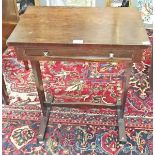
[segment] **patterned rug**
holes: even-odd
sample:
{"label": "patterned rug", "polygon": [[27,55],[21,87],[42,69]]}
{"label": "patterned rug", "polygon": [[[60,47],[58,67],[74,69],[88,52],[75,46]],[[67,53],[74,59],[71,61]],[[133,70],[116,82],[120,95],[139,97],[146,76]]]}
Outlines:
{"label": "patterned rug", "polygon": [[117,127],[112,126],[112,127],[99,126],[89,125],[84,125],[62,124],[53,124],[49,125],[45,137],[45,142],[42,144],[38,144],[36,137],[38,133],[39,123],[40,122],[34,121],[8,119],[8,120],[4,119],[3,122],[3,155],[23,155],[21,154],[28,155],[141,155],[153,155],[152,148],[153,150],[152,137],[152,132],[147,129],[140,129],[126,128],[127,142],[124,146],[119,144],[117,137],[118,137],[118,131]]}
{"label": "patterned rug", "polygon": [[[74,154],[79,155],[118,155],[130,154],[137,155],[142,154],[151,155],[153,147],[152,144],[152,112],[153,106],[152,95],[149,84],[149,77],[151,49],[146,49],[143,54],[143,59],[141,63],[135,64],[133,66],[125,111],[125,119],[127,139],[129,141],[123,146],[119,145],[118,140],[118,135],[116,111],[102,108],[92,108],[85,106],[81,108],[53,107],[51,110],[51,114],[48,127],[45,138],[45,143],[41,144],[37,144],[36,138],[38,131],[41,113],[38,97],[30,64],[29,63],[30,70],[26,71],[22,61],[17,61],[15,51],[10,48],[3,55],[3,71],[10,99],[10,105],[3,105],[3,154],[14,154],[18,155],[25,154],[35,154],[70,155]],[[121,94],[121,89],[122,85],[121,80],[125,66],[122,64],[111,63],[111,64],[104,62],[100,63],[76,62],[67,62],[52,61],[48,62],[41,62],[41,67],[44,86],[46,94],[54,94],[55,98],[55,102],[77,102],[77,101],[108,104],[110,103],[115,104],[117,99]],[[149,34],[151,40],[152,42],[152,34]]]}

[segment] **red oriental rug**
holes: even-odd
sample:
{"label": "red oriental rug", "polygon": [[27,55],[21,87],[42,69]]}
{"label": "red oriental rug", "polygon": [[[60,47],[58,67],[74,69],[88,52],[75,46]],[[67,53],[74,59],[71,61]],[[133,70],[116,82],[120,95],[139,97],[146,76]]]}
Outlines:
{"label": "red oriental rug", "polygon": [[[131,154],[135,155],[144,154],[149,155],[153,154],[152,137],[152,120],[153,106],[152,95],[149,84],[149,77],[151,49],[144,50],[143,59],[140,63],[133,65],[125,111],[125,119],[127,139],[129,141],[124,146],[120,146],[118,142],[118,135],[116,111],[102,108],[98,109],[92,108],[85,106],[81,108],[53,107],[51,110],[51,114],[48,127],[45,138],[45,143],[41,144],[36,144],[36,137],[38,132],[38,128],[40,120],[41,111],[38,97],[30,64],[30,70],[26,71],[22,62],[17,61],[15,52],[13,49],[9,49],[3,55],[3,71],[10,99],[10,105],[3,105],[3,154],[15,155],[28,154],[52,154],[85,155],[89,154],[90,155],[127,155]],[[124,64],[108,64],[105,62],[100,63],[80,62],[69,62],[51,61],[49,62],[41,62],[41,67],[44,86],[46,94],[54,94],[55,98],[55,102],[75,102],[80,101],[85,102],[115,104],[117,96],[121,95],[121,89],[122,85],[121,81],[121,77],[124,72]],[[152,34],[149,38],[152,39]]]}

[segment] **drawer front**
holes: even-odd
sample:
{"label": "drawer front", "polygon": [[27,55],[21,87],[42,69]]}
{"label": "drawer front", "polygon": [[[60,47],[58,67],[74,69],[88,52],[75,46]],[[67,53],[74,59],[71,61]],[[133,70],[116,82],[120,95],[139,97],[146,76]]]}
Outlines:
{"label": "drawer front", "polygon": [[100,49],[86,48],[77,48],[69,47],[67,48],[55,48],[45,49],[47,48],[39,49],[26,49],[24,54],[25,54],[26,57],[34,57],[47,58],[51,58],[51,59],[56,57],[59,58],[68,58],[72,57],[76,59],[76,58],[93,57],[91,58],[96,57],[107,58],[111,57],[118,58],[132,58],[132,53],[133,52],[129,51],[111,50]]}

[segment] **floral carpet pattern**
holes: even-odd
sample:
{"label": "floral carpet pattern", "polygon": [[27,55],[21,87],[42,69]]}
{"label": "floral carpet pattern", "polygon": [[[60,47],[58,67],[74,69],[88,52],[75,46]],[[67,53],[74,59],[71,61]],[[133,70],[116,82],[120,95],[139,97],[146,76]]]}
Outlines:
{"label": "floral carpet pattern", "polygon": [[[118,142],[117,118],[115,110],[100,108],[92,108],[85,106],[82,108],[52,107],[49,123],[45,137],[45,142],[42,144],[38,144],[36,139],[39,127],[41,112],[38,98],[30,63],[29,65],[30,69],[26,71],[22,62],[17,60],[16,55],[14,50],[10,48],[3,55],[3,71],[10,99],[10,105],[3,105],[3,155],[18,155],[24,154],[45,155],[45,154],[60,155],[130,155],[128,154],[137,155],[142,154],[151,155],[153,154],[152,133],[152,112],[153,106],[152,95],[149,84],[149,75],[150,67],[151,49],[146,49],[143,54],[143,58],[141,62],[133,65],[125,111],[125,119],[127,139],[127,143],[121,146]],[[41,62],[41,67],[44,87],[46,94],[54,94],[55,98],[55,102],[87,102],[107,104],[111,103],[115,104],[117,99],[121,94],[122,85],[121,80],[125,66],[122,64],[110,63],[70,62],[49,61],[51,62]],[[150,38],[152,42],[152,37],[150,34]]]}
{"label": "floral carpet pattern", "polygon": [[[66,124],[68,125],[59,124],[55,124],[49,125],[45,137],[45,143],[38,143],[36,138],[38,131],[39,126],[39,122],[34,121],[14,120],[3,120],[3,155],[22,155],[20,154],[28,155],[132,155],[141,155],[139,154],[151,155],[153,154],[152,149],[153,148],[152,143],[152,131],[129,128],[126,128],[127,139],[127,143],[124,145],[120,145],[117,138],[118,136],[118,131],[117,127],[94,126],[90,125],[74,125]],[[14,139],[11,142],[10,139]]]}

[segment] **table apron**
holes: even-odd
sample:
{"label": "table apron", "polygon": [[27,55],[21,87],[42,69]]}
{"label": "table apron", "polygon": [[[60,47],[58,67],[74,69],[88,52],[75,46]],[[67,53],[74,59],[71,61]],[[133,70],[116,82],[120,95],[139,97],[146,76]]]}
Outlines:
{"label": "table apron", "polygon": [[139,49],[135,50],[123,49],[110,49],[112,50],[106,49],[102,49],[86,48],[88,49],[82,48],[40,48],[23,48],[19,47],[21,48],[16,48],[17,58],[19,60],[33,60],[42,61],[57,60],[66,61],[70,60],[87,61],[97,61],[108,60],[112,57],[109,56],[112,54],[114,59],[117,61],[124,61],[129,58],[131,59],[132,57],[133,62],[140,62],[142,58],[142,56],[143,50]]}

